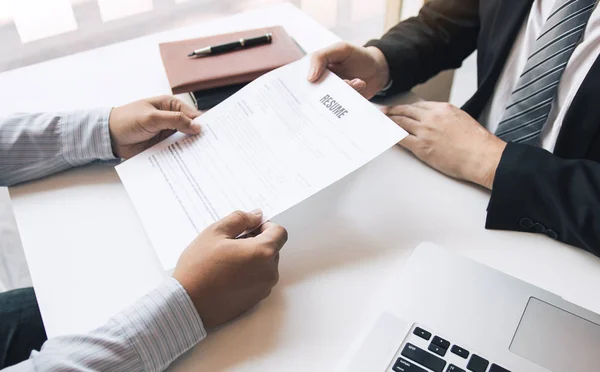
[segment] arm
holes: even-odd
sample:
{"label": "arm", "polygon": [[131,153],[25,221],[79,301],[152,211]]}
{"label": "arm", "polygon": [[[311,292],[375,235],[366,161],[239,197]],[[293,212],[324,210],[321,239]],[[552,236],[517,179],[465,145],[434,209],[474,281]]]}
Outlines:
{"label": "arm", "polygon": [[464,59],[475,50],[479,29],[479,0],[432,0],[423,7],[418,16],[403,21],[391,29],[379,40],[372,40],[366,45],[376,47],[382,51],[389,65],[390,77],[393,83],[390,89],[390,93],[408,90],[420,83],[424,82],[442,70],[460,67]]}
{"label": "arm", "polygon": [[108,125],[110,109],[97,110],[55,114],[17,114],[4,118],[0,118],[0,186],[7,186],[37,178],[97,160],[105,160],[114,159]]}
{"label": "arm", "polygon": [[486,228],[544,233],[558,240],[587,250],[600,257],[600,164],[590,160],[569,160],[560,158],[543,149],[520,144],[508,143],[497,168],[488,210]]}
{"label": "arm", "polygon": [[39,352],[33,352],[30,359],[5,370],[9,372],[26,371],[63,370],[79,371],[88,370],[115,371],[162,371],[181,354],[206,337],[206,331],[191,299],[178,281],[170,278],[162,285],[141,299],[132,306],[111,319],[103,326],[85,335],[63,336],[48,340]]}
{"label": "arm", "polygon": [[600,257],[600,163],[582,159],[563,159],[543,149],[523,144],[507,143],[490,133],[465,112],[447,103],[419,102],[412,105],[388,107],[384,112],[410,134],[400,143],[429,165],[450,176],[478,184],[492,191],[488,209],[486,228],[543,233],[554,239],[585,249]]}
{"label": "arm", "polygon": [[[287,241],[287,233],[285,229],[270,222],[262,223],[263,216],[260,210],[248,213],[237,211],[208,227],[194,240],[182,254],[175,268],[172,278],[127,309],[118,314],[103,326],[87,334],[57,337],[46,342],[39,352],[33,352],[30,359],[7,369],[5,372],[58,370],[65,371],[163,371],[176,358],[207,336],[204,327],[211,328],[220,326],[242,314],[268,296],[279,277],[278,266],[280,250]],[[245,231],[254,231],[247,238],[241,239],[236,238]]]}
{"label": "arm", "polygon": [[134,102],[130,104],[109,109],[53,114],[19,114],[0,119],[0,186],[8,186],[38,178],[76,166],[80,166],[96,160],[109,160],[119,158],[129,158],[159,142],[178,131],[190,135],[194,135],[200,133],[200,126],[192,121],[201,113],[172,96],[161,96]]}

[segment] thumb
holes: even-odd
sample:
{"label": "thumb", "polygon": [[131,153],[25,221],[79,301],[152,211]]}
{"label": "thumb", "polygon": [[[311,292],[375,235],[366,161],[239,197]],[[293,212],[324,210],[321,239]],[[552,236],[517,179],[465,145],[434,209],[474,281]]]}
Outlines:
{"label": "thumb", "polygon": [[251,212],[236,211],[224,218],[216,222],[213,226],[217,232],[227,237],[232,239],[237,237],[245,232],[250,232],[259,226],[262,222],[263,215],[262,211],[257,209]]}
{"label": "thumb", "polygon": [[349,80],[345,80],[345,82],[358,92],[360,92],[359,93],[365,89],[367,85],[366,82],[358,78],[354,78],[356,79]]}
{"label": "thumb", "polygon": [[192,135],[199,134],[201,129],[200,125],[196,123],[187,115],[180,111],[167,111],[157,110],[153,115],[153,122],[157,131],[168,130],[176,130],[186,134]]}
{"label": "thumb", "polygon": [[348,58],[352,52],[353,48],[351,44],[344,42],[339,42],[315,52],[311,57],[310,68],[308,76],[308,80],[311,82],[316,82],[324,73],[328,65],[343,62]]}

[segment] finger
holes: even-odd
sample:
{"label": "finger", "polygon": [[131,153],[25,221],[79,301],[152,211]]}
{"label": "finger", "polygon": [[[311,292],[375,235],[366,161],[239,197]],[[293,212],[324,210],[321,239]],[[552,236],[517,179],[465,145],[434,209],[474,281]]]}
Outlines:
{"label": "finger", "polygon": [[259,234],[254,238],[253,238],[255,242],[262,242],[272,244],[274,248],[278,251],[284,246],[288,239],[288,233],[286,229],[281,226],[269,221],[268,221],[262,225],[259,230]]}
{"label": "finger", "polygon": [[351,44],[344,42],[339,42],[320,50],[312,54],[311,59],[310,67],[308,75],[308,80],[311,82],[316,82],[323,74],[329,64],[342,62],[350,56],[353,47]]}
{"label": "finger", "polygon": [[412,135],[409,134],[409,135],[399,142],[400,145],[413,153],[415,153],[416,150],[418,145],[418,139],[416,136]]}
{"label": "finger", "polygon": [[414,103],[413,102],[412,106],[428,110],[432,110],[448,104],[449,103],[441,102],[421,101],[419,101]]}
{"label": "finger", "polygon": [[418,121],[422,120],[427,110],[426,110],[421,107],[410,105],[398,105],[394,106],[383,107],[380,111],[389,116],[405,116]]}
{"label": "finger", "polygon": [[147,147],[150,147],[160,142],[161,142],[172,135],[177,132],[174,130],[162,130],[156,135],[151,139],[149,141],[149,146]]}
{"label": "finger", "polygon": [[280,277],[278,268],[279,254],[280,253],[277,253],[273,261],[274,263],[273,268],[267,278],[268,282],[268,284],[272,287],[274,287],[279,281]]}
{"label": "finger", "polygon": [[395,123],[409,133],[409,134],[416,135],[420,128],[422,128],[422,127],[419,122],[406,116],[401,116],[391,115],[393,116],[389,116]]}
{"label": "finger", "polygon": [[272,289],[270,288],[268,289],[263,292],[262,293],[260,297],[261,297],[261,298],[260,302],[261,301],[265,299],[270,296]]}
{"label": "finger", "polygon": [[156,131],[169,130],[176,130],[186,134],[193,135],[200,133],[201,129],[200,125],[194,122],[192,118],[180,111],[167,111],[157,110],[152,115],[152,121],[156,130]]}
{"label": "finger", "polygon": [[212,226],[218,233],[223,235],[228,238],[233,239],[244,233],[256,229],[262,222],[263,215],[261,210],[255,210],[250,212],[235,211],[226,217],[216,222]]}
{"label": "finger", "polygon": [[345,82],[358,92],[360,92],[359,93],[365,89],[367,84],[362,80],[358,78],[354,78],[356,79],[348,80],[346,78]]}
{"label": "finger", "polygon": [[177,98],[172,96],[165,95],[156,97],[150,99],[150,103],[155,107],[160,110],[177,112],[181,112],[187,116],[193,119],[199,116],[201,112]]}

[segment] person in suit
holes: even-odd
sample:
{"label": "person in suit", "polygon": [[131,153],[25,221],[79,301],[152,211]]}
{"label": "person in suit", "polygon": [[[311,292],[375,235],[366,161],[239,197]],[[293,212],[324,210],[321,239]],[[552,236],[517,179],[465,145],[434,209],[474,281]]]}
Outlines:
{"label": "person in suit", "polygon": [[549,237],[587,250],[600,257],[600,110],[597,103],[600,95],[600,14],[596,0],[432,0],[423,7],[418,16],[399,23],[380,39],[371,41],[362,47],[340,42],[313,54],[308,79],[316,82],[327,68],[340,76],[368,99],[380,92],[390,94],[408,90],[445,69],[457,68],[468,55],[477,49],[478,89],[469,101],[460,109],[447,103],[424,102],[387,108],[383,111],[410,134],[400,144],[426,163],[449,176],[475,183],[492,190],[487,212],[486,228],[542,233]]}

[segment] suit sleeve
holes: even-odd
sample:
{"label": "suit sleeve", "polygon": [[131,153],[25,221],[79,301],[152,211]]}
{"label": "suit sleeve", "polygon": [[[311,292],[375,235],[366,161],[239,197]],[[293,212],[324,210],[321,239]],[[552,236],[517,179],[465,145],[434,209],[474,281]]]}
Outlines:
{"label": "suit sleeve", "polygon": [[543,149],[527,145],[508,143],[497,169],[487,213],[486,228],[541,233],[568,244],[582,248],[600,257],[600,163],[589,160],[579,160],[563,159]]}
{"label": "suit sleeve", "polygon": [[475,50],[479,31],[479,0],[434,0],[427,3],[421,10],[417,17],[410,18],[400,23],[387,32],[381,39],[368,42],[366,46],[375,46],[383,52],[390,68],[390,75],[393,83],[388,92],[392,93],[409,90],[414,86],[427,80],[443,70],[460,67],[463,61],[467,57]]}

